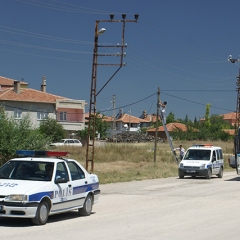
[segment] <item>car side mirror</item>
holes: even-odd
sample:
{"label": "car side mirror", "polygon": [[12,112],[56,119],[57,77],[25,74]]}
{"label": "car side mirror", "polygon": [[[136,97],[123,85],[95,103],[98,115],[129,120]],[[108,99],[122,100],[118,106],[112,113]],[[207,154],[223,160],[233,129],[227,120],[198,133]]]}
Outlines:
{"label": "car side mirror", "polygon": [[212,162],[216,161],[216,157],[213,156],[212,158]]}
{"label": "car side mirror", "polygon": [[57,184],[62,183],[66,183],[69,181],[65,178],[59,178],[55,180],[56,185]]}

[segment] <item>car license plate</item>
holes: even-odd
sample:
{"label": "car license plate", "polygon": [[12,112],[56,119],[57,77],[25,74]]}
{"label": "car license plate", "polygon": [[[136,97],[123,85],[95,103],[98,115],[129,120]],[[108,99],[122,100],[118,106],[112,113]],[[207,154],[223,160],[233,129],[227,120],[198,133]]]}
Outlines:
{"label": "car license plate", "polygon": [[0,205],[0,211],[4,210],[3,209],[3,205]]}
{"label": "car license plate", "polygon": [[197,171],[193,170],[188,170],[185,172],[191,173],[195,173]]}

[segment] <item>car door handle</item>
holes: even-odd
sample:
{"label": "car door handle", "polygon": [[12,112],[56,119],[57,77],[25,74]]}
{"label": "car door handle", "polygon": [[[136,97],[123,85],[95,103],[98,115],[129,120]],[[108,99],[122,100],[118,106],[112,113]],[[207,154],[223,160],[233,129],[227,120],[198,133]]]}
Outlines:
{"label": "car door handle", "polygon": [[85,185],[86,184],[89,182],[85,181]]}
{"label": "car door handle", "polygon": [[73,185],[69,184],[68,187],[71,188],[72,186]]}

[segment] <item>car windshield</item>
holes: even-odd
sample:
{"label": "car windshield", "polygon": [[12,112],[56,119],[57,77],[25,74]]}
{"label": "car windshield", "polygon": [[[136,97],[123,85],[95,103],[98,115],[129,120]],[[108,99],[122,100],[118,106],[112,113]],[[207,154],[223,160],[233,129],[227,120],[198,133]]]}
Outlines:
{"label": "car windshield", "polygon": [[54,163],[45,162],[31,161],[16,161],[12,160],[3,165],[0,169],[0,178],[3,179],[14,179],[23,180],[42,181],[51,181],[52,177]]}
{"label": "car windshield", "polygon": [[184,160],[210,160],[211,150],[207,150],[193,149],[189,149],[185,155],[184,158]]}

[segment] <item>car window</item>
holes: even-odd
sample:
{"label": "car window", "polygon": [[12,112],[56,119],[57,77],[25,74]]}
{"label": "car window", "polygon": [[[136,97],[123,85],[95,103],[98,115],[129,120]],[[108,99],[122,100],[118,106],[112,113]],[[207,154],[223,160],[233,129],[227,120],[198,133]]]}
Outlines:
{"label": "car window", "polygon": [[60,178],[65,178],[68,182],[69,178],[68,174],[65,163],[63,162],[59,162],[61,163],[57,163],[57,167],[56,172],[55,179]]}
{"label": "car window", "polygon": [[48,176],[46,172],[46,167],[47,165],[51,165],[53,169],[53,167],[54,163],[47,162],[27,161],[10,161],[3,165],[0,169],[0,178],[9,179],[27,180],[36,181],[48,181],[52,180]]}
{"label": "car window", "polygon": [[75,140],[77,139],[73,140],[75,144],[76,143],[79,143],[79,140]]}
{"label": "car window", "polygon": [[74,181],[75,180],[84,179],[85,177],[85,175],[83,171],[76,163],[72,162],[67,162],[67,164],[69,168],[72,180]]}

